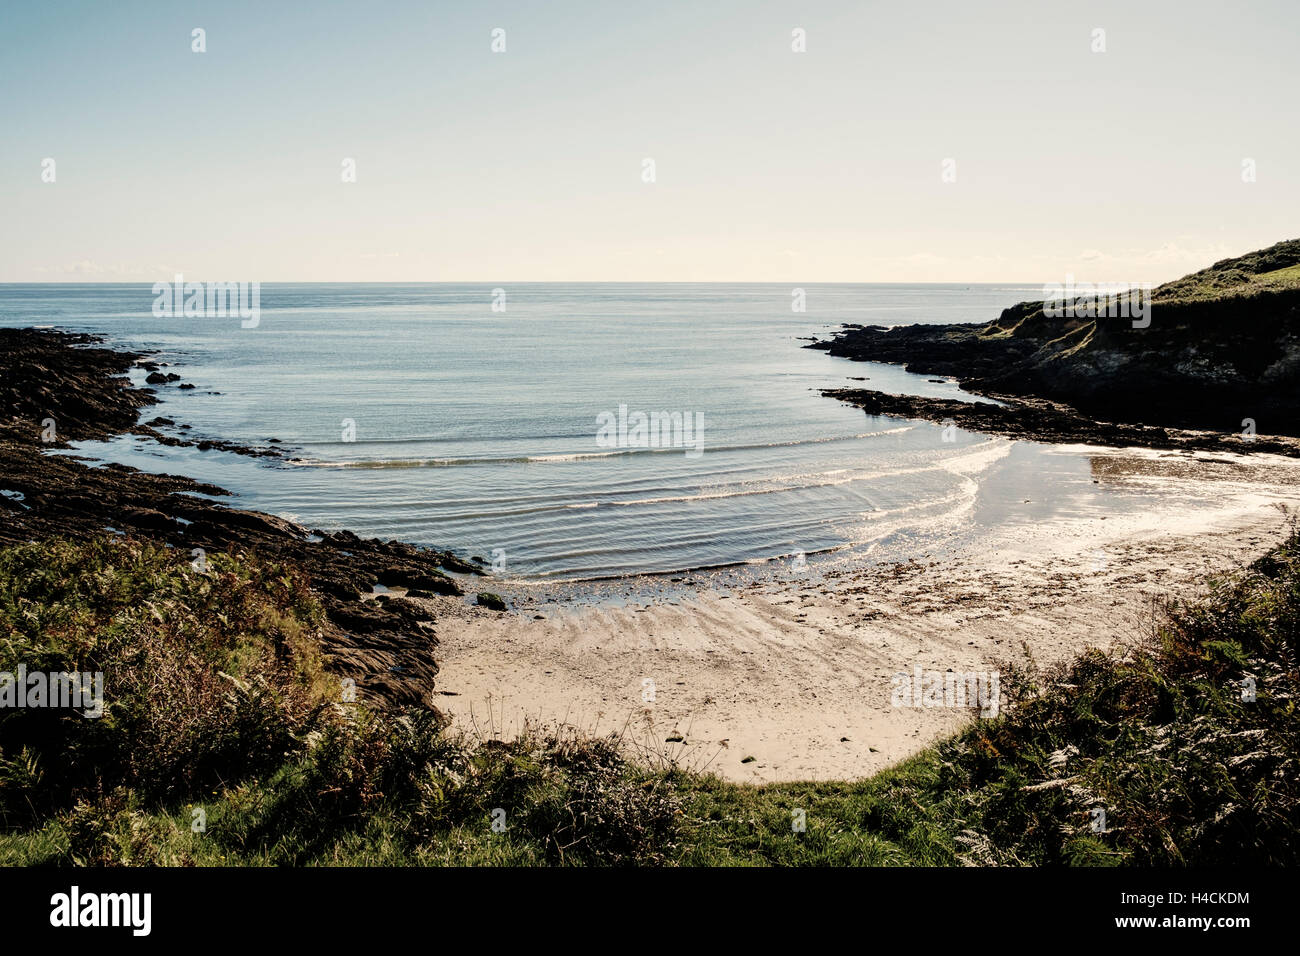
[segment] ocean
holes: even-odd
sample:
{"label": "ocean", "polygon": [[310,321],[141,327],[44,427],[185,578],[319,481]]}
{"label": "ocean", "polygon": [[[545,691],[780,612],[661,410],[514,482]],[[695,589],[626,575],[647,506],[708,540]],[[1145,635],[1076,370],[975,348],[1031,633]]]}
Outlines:
{"label": "ocean", "polygon": [[[480,556],[504,576],[567,579],[675,571],[845,553],[899,560],[937,543],[971,539],[993,524],[1140,506],[1141,490],[1098,487],[1090,455],[876,416],[819,395],[822,388],[851,386],[935,396],[959,396],[958,386],[881,364],[852,362],[800,347],[846,323],[887,325],[987,321],[1009,305],[1041,295],[1041,285],[807,285],[801,312],[789,286],[772,284],[262,284],[258,326],[245,329],[238,318],[156,317],[148,284],[0,285],[0,326],[44,326],[96,333],[123,347],[152,350],[194,390],[160,386],[161,405],[144,413],[193,425],[188,435],[260,445],[277,438],[287,457],[281,461],[165,447],[138,437],[77,444],[77,453],[153,471],[185,474],[234,491],[230,504],[279,514],[313,529],[342,529]],[[637,429],[637,414],[656,415],[653,429]]]}

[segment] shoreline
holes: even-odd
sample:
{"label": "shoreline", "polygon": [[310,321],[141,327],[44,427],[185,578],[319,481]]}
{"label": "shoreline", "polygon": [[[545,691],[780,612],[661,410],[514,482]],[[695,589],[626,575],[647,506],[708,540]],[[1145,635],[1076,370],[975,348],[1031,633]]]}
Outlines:
{"label": "shoreline", "polygon": [[[483,578],[484,589],[532,595],[511,612],[469,605],[463,594],[482,569],[449,553],[307,529],[271,515],[235,509],[194,497],[229,493],[179,476],[148,474],[119,466],[91,467],[73,457],[44,455],[37,424],[48,415],[61,422],[59,439],[100,437],[132,431],[154,399],[121,376],[144,355],[96,346],[96,337],[35,330],[5,331],[6,383],[9,416],[0,426],[0,487],[23,497],[0,496],[0,545],[49,534],[91,536],[110,527],[184,548],[254,549],[305,568],[331,622],[320,637],[333,673],[356,678],[360,696],[382,706],[431,704],[475,735],[511,734],[530,722],[569,723],[600,732],[624,730],[643,755],[672,757],[735,781],[857,778],[896,763],[971,719],[971,711],[890,708],[888,677],[918,665],[962,669],[1024,663],[1023,640],[1038,664],[1064,662],[1097,643],[1098,621],[1133,631],[1138,616],[1156,602],[1193,592],[1206,573],[1237,566],[1281,537],[1282,515],[1261,502],[1222,508],[1172,533],[1117,520],[1101,536],[1098,517],[1089,527],[1031,523],[1006,533],[1001,551],[872,565],[809,561],[806,580],[759,579],[784,562],[571,583]],[[1252,448],[1232,447],[1231,466],[1282,483],[1292,508],[1300,508],[1300,468],[1286,452],[1262,441]],[[1115,568],[1107,574],[1081,570],[1079,554],[1100,542],[1115,551]],[[1201,445],[1172,445],[1179,466],[1216,468],[1193,454]],[[640,701],[645,677],[655,680],[656,701]],[[582,599],[578,592],[619,592],[618,600]],[[944,400],[900,398],[938,406]],[[1265,478],[1234,477],[1248,486]]]}
{"label": "shoreline", "polygon": [[1045,286],[1043,298],[1023,301],[1004,309],[997,319],[980,323],[883,326],[846,324],[828,338],[804,346],[846,359],[900,365],[911,372],[953,378],[965,391],[1006,403],[1001,410],[982,403],[914,402],[903,396],[835,389],[830,394],[879,414],[890,411],[927,419],[962,416],[971,428],[1046,441],[1082,440],[1147,446],[1226,449],[1263,446],[1264,434],[1277,453],[1300,454],[1299,352],[1293,330],[1300,299],[1300,240],[1289,240],[1206,268],[1147,291],[1140,314],[1128,314],[1133,301],[1111,297],[1093,288],[1066,296]]}
{"label": "shoreline", "polygon": [[[973,719],[974,710],[895,708],[890,701],[891,677],[915,668],[963,671],[1064,664],[1090,648],[1111,650],[1142,643],[1156,608],[1167,601],[1193,597],[1208,576],[1238,568],[1285,537],[1285,516],[1268,503],[1244,501],[1171,530],[1152,520],[1134,519],[1101,537],[1099,518],[1049,530],[1031,528],[1008,534],[996,552],[829,571],[808,581],[761,582],[722,591],[701,589],[670,601],[649,599],[620,606],[581,604],[522,608],[520,615],[441,608],[440,706],[463,729],[482,739],[509,738],[528,725],[574,724],[590,734],[620,732],[653,761],[670,759],[734,782],[759,783],[862,778],[896,764]],[[646,679],[654,681],[654,701],[643,701]],[[543,620],[519,621],[537,610]],[[1300,485],[1291,502],[1300,507]]]}
{"label": "shoreline", "polygon": [[[822,390],[823,395],[863,409],[868,416],[886,416],[955,425],[959,429],[1048,444],[1081,444],[1133,448],[1197,451],[1264,453],[1300,458],[1300,439],[1277,435],[1225,433],[1142,424],[1102,421],[1090,418],[1065,405],[1047,400],[992,393],[973,393],[970,401],[893,394],[865,389],[839,388]],[[993,399],[1001,405],[979,399]]]}
{"label": "shoreline", "polygon": [[429,611],[412,601],[379,603],[361,600],[378,583],[462,595],[461,580],[484,573],[475,565],[443,550],[422,549],[397,541],[364,540],[347,531],[314,531],[273,515],[226,506],[208,498],[231,497],[227,490],[183,476],[147,473],[121,465],[92,466],[72,455],[45,455],[47,448],[67,448],[67,440],[101,439],[136,430],[141,411],[158,403],[148,389],[132,387],[125,373],[147,359],[143,353],[104,347],[101,337],[46,330],[0,329],[0,491],[0,546],[51,536],[89,538],[109,532],[151,539],[190,553],[256,550],[263,558],[291,562],[305,571],[329,619],[318,637],[336,675],[356,679],[359,698],[384,706],[429,704],[438,666],[434,654],[438,640]]}

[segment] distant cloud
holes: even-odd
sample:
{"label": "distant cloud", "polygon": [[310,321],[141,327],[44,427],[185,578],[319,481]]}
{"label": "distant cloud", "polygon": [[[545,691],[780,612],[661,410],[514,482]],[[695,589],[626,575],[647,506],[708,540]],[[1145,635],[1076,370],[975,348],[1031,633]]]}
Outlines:
{"label": "distant cloud", "polygon": [[91,279],[114,280],[137,279],[152,281],[167,278],[183,270],[173,266],[156,264],[152,265],[130,264],[123,263],[107,264],[87,259],[83,259],[48,267],[36,267],[34,271],[40,274]]}
{"label": "distant cloud", "polygon": [[[1153,247],[1133,247],[1109,251],[1088,248],[1072,255],[1060,257],[1046,254],[1033,257],[1039,261],[1058,264],[1057,270],[1070,273],[1080,280],[1093,281],[1163,281],[1202,269],[1219,260],[1240,254],[1245,250],[1233,249],[1221,242],[1198,242],[1192,237],[1181,237]],[[1054,274],[1050,267],[1047,273]]]}
{"label": "distant cloud", "polygon": [[1229,257],[1234,253],[1223,243],[1213,243],[1193,248],[1184,247],[1175,241],[1165,243],[1157,248],[1146,253],[1146,260],[1161,264],[1172,263],[1183,264],[1192,263],[1208,265],[1216,261]]}

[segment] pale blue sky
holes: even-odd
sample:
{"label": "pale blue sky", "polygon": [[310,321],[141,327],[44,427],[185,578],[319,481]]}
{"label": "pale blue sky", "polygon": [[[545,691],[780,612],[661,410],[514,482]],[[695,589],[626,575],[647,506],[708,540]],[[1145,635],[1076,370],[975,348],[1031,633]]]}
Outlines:
{"label": "pale blue sky", "polygon": [[[48,2],[0,7],[0,281],[152,281],[182,270],[191,280],[518,281],[530,280],[977,281],[1157,281],[1300,233],[1300,125],[1294,121],[1300,5],[1293,2],[887,2],[472,2],[262,3]],[[492,28],[506,29],[507,53],[490,52]],[[206,29],[207,53],[191,53],[192,28]],[[807,53],[791,52],[791,30],[807,30]],[[340,182],[343,158],[356,158],[357,182]],[[1242,159],[1256,160],[1258,182],[1242,183]],[[943,159],[956,159],[957,182],[941,182]],[[1090,51],[1095,27],[1106,30],[1106,53]],[[642,159],[655,159],[657,182],[642,182]],[[56,182],[40,181],[44,158],[56,160]]]}

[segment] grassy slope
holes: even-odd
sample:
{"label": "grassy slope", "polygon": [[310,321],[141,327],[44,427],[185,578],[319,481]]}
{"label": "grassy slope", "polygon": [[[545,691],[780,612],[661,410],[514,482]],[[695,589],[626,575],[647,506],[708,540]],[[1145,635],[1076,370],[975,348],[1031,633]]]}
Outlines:
{"label": "grassy slope", "polygon": [[[652,863],[711,864],[1123,864],[1296,862],[1300,795],[1296,703],[1300,617],[1300,535],[1234,578],[1214,582],[1201,604],[1169,609],[1149,650],[1120,659],[1090,653],[1057,674],[1004,674],[1004,717],[977,723],[901,766],[864,781],[747,786],[667,768],[645,769],[625,760],[617,742],[543,733],[471,748],[429,711],[380,716],[334,702],[307,641],[317,612],[292,571],[244,558],[221,557],[210,577],[194,575],[181,555],[133,542],[33,545],[0,554],[0,671],[37,657],[50,667],[105,665],[110,713],[100,722],[61,713],[34,734],[30,714],[0,711],[0,862],[199,865]],[[162,656],[184,655],[188,665],[157,680]],[[1255,678],[1257,699],[1242,701],[1241,680]],[[1105,833],[1092,828],[1096,808],[1106,810]],[[207,815],[203,833],[192,827],[196,807]],[[803,811],[807,831],[794,832],[794,811]],[[504,810],[504,833],[491,827],[496,809]]]}
{"label": "grassy slope", "polygon": [[1152,292],[1154,302],[1195,301],[1220,298],[1248,297],[1259,293],[1300,289],[1300,240],[1288,240],[1244,256],[1220,261],[1203,270],[1164,284]]}

